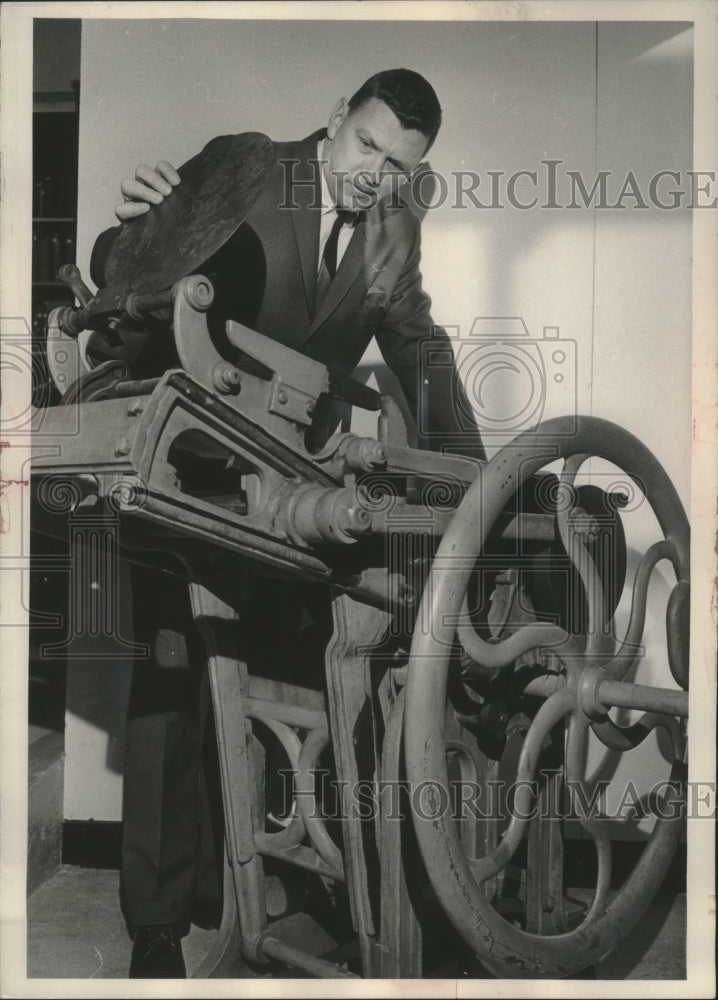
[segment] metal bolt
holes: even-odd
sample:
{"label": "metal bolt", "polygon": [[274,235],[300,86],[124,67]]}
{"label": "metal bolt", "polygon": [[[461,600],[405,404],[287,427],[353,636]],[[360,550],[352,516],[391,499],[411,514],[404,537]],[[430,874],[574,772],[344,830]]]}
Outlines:
{"label": "metal bolt", "polygon": [[277,394],[277,400],[280,405],[284,405],[288,402],[288,397],[287,393],[284,389],[280,389]]}
{"label": "metal bolt", "polygon": [[371,517],[368,511],[355,505],[352,505],[342,510],[338,510],[340,531],[344,532],[356,538],[356,533],[363,534],[371,527]]}
{"label": "metal bolt", "polygon": [[311,415],[315,410],[315,402],[312,400],[307,400],[305,404],[305,410],[307,414]]}
{"label": "metal bolt", "polygon": [[212,384],[215,390],[222,394],[227,394],[239,391],[241,384],[241,371],[228,362],[221,362],[216,365],[212,373]]}
{"label": "metal bolt", "polygon": [[364,526],[369,524],[371,519],[369,513],[364,508],[358,507],[360,508],[355,508],[354,515],[357,522],[360,526]]}
{"label": "metal bolt", "polygon": [[194,275],[184,280],[186,283],[184,287],[186,300],[191,307],[199,311],[206,311],[212,303],[214,298],[214,290],[210,282],[202,276],[198,275]]}
{"label": "metal bolt", "polygon": [[120,457],[129,454],[131,447],[129,439],[126,437],[116,440],[114,452],[116,457]]}
{"label": "metal bolt", "polygon": [[346,461],[350,468],[368,470],[386,465],[387,459],[387,450],[384,444],[374,439],[351,436],[346,447]]}
{"label": "metal bolt", "polygon": [[373,466],[382,466],[386,464],[387,460],[387,451],[385,445],[379,442],[374,442],[371,447],[368,459],[369,463]]}

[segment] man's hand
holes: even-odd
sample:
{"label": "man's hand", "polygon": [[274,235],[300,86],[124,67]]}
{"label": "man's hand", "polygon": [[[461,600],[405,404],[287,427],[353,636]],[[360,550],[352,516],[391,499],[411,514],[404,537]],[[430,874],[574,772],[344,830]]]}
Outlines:
{"label": "man's hand", "polygon": [[144,164],[137,167],[134,179],[126,178],[121,182],[121,190],[124,200],[116,207],[115,214],[121,223],[145,214],[151,206],[160,204],[180,182],[181,178],[174,167],[166,161],[160,161],[154,169]]}

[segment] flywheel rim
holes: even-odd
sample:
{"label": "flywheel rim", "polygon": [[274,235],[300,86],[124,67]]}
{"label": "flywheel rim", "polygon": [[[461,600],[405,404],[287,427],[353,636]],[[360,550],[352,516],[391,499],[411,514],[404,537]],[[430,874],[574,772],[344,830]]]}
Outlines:
{"label": "flywheel rim", "polygon": [[[678,585],[689,580],[689,526],[675,488],[652,453],[631,434],[607,420],[580,417],[576,431],[574,419],[557,418],[523,434],[483,466],[443,538],[425,591],[419,620],[431,622],[431,627],[414,635],[407,679],[404,739],[407,777],[411,787],[433,782],[449,787],[443,744],[442,716],[435,707],[446,702],[449,655],[457,627],[450,622],[458,615],[472,569],[491,526],[520,483],[551,462],[577,452],[609,460],[639,479],[666,539],[672,544]],[[413,815],[418,843],[436,896],[459,933],[491,972],[506,977],[566,977],[601,958],[624,937],[646,909],[658,888],[655,878],[645,878],[645,873],[668,867],[684,829],[684,762],[675,760],[668,783],[675,818],[658,817],[640,860],[613,900],[599,914],[566,933],[543,936],[525,931],[499,917],[473,876],[453,823],[444,813],[428,819]],[[549,715],[568,714],[580,696],[577,684],[569,682],[547,698],[543,705]]]}

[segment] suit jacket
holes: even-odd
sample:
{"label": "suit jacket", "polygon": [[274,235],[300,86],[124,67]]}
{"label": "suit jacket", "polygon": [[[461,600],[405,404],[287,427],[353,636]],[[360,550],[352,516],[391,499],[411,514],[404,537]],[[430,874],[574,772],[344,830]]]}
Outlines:
{"label": "suit jacket", "polygon": [[[216,297],[210,320],[214,338],[221,341],[224,322],[229,317],[348,375],[355,369],[372,338],[376,339],[386,363],[396,375],[418,426],[420,446],[438,450],[443,447],[479,458],[485,457],[480,437],[456,371],[447,334],[432,323],[429,298],[423,290],[420,271],[420,223],[404,204],[381,202],[361,215],[335,275],[321,303],[315,308],[321,204],[316,144],[326,135],[321,130],[296,143],[274,143],[275,165],[261,193],[235,234],[200,271],[214,277]],[[118,227],[99,236],[92,256],[91,273],[96,284],[103,285],[104,261]]]}

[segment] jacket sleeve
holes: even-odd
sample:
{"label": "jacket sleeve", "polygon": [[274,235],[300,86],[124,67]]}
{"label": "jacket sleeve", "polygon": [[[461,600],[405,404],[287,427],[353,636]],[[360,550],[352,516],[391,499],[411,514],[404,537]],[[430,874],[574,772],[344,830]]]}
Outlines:
{"label": "jacket sleeve", "polygon": [[452,344],[445,330],[434,325],[430,311],[430,298],[423,290],[420,269],[420,231],[417,219],[412,244],[404,266],[392,294],[376,339],[385,361],[397,377],[416,421],[419,447],[428,450],[447,451],[485,460],[485,451],[472,409],[458,374]]}

